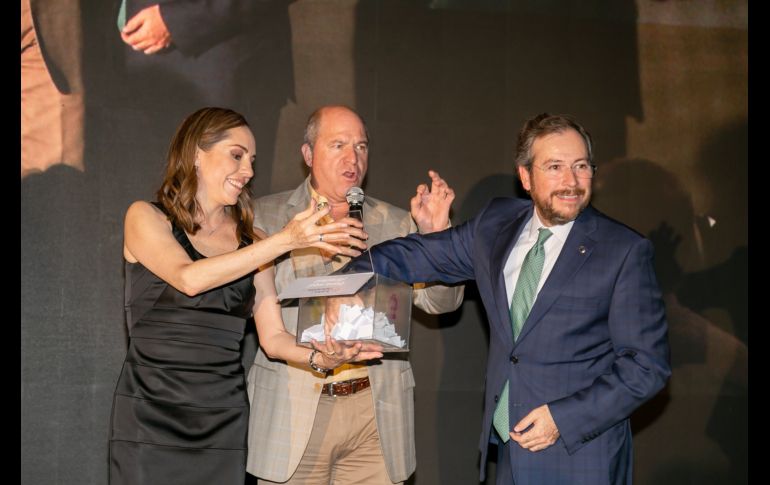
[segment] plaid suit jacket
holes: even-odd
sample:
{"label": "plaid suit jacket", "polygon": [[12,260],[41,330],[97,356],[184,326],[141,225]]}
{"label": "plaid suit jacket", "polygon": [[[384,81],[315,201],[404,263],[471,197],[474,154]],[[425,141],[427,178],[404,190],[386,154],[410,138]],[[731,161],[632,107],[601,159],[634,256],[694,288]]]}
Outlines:
{"label": "plaid suit jacket", "polygon": [[[281,482],[289,479],[296,469],[307,445],[313,426],[323,378],[303,368],[268,358],[260,348],[248,375],[248,389],[251,405],[249,428],[247,469],[249,473],[268,480]],[[414,378],[410,364],[404,355],[387,355],[377,363],[368,366],[377,423],[383,454],[390,479],[394,482],[404,481],[414,472],[416,465],[413,398]],[[294,216],[308,207],[310,200],[309,178],[296,189],[263,197],[255,202],[255,226],[269,234],[277,232]],[[417,228],[408,212],[368,196],[364,204],[364,226],[369,236],[368,247],[383,241],[416,232]],[[297,277],[308,276],[323,264],[319,250],[306,247],[276,261],[276,287],[278,292]],[[454,310],[462,303],[463,287],[432,286],[414,291],[414,304],[429,313],[440,313]],[[297,307],[284,307],[281,312],[288,332],[296,333]],[[346,263],[346,258],[335,262],[334,270]]]}

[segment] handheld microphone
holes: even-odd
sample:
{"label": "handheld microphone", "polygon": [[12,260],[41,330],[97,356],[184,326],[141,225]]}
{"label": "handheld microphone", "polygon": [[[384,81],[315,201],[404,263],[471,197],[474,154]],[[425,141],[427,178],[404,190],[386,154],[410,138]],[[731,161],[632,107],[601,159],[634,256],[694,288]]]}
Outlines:
{"label": "handheld microphone", "polygon": [[365,197],[363,190],[359,187],[353,186],[346,192],[346,199],[349,205],[349,209],[348,216],[363,222],[363,204]]}

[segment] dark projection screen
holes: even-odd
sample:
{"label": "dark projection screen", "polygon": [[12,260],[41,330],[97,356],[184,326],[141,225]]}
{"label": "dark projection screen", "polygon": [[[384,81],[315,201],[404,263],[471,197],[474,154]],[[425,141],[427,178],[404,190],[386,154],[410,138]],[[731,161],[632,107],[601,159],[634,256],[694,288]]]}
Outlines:
{"label": "dark projection screen", "polygon": [[[61,117],[62,148],[44,131],[46,107],[22,119],[21,222],[21,483],[105,484],[111,399],[127,346],[123,304],[122,220],[131,201],[151,198],[161,181],[166,146],[182,117],[207,104],[231,107],[245,115],[254,131],[258,151],[251,191],[259,196],[296,187],[306,176],[299,149],[307,116],[322,104],[337,103],[353,106],[366,120],[371,141],[366,193],[407,209],[417,183],[428,182],[427,169],[437,169],[456,192],[452,223],[470,219],[491,196],[525,195],[513,173],[514,137],[525,120],[541,112],[573,114],[592,133],[595,143],[594,206],[650,238],[655,245],[657,274],[666,302],[673,373],[667,388],[633,415],[636,484],[748,484],[747,269],[748,17],[746,0],[716,2],[632,0],[495,1],[449,0],[308,0],[267,3],[243,23],[250,27],[191,42],[191,51],[149,56],[129,50],[121,41],[116,25],[119,1],[30,0],[35,31],[53,86],[74,117]],[[416,379],[417,470],[409,484],[477,484],[488,326],[477,290],[469,283],[463,305],[453,313],[433,317],[414,309],[410,356]],[[254,330],[244,348],[244,362],[254,358]],[[22,21],[22,78],[24,87],[27,54]],[[35,102],[22,93],[22,109]],[[57,151],[44,160],[42,149]]]}

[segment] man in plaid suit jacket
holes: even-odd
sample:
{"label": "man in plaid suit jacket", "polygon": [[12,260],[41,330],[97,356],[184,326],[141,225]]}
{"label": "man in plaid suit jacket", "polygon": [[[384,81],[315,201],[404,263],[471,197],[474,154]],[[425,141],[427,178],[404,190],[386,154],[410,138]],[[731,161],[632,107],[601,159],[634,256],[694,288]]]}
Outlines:
{"label": "man in plaid suit jacket", "polygon": [[[247,378],[251,406],[247,471],[259,478],[259,483],[328,484],[366,483],[374,485],[404,482],[414,471],[416,464],[413,413],[414,380],[410,364],[404,355],[386,354],[385,358],[362,365],[345,365],[328,376],[271,359],[260,348]],[[255,227],[269,234],[281,229],[294,215],[306,209],[312,201],[330,204],[333,220],[346,216],[348,211],[345,195],[348,189],[363,182],[368,164],[368,136],[362,119],[350,109],[342,106],[325,106],[309,117],[302,149],[303,156],[311,175],[296,189],[260,198],[255,203]],[[424,184],[412,200],[412,213],[368,196],[363,205],[363,221],[369,245],[415,232],[432,232],[449,226],[448,218],[433,220],[430,215],[441,212],[446,215],[454,194],[434,171],[431,191]],[[317,248],[298,250],[276,261],[275,285],[278,292],[297,277],[331,273],[345,265],[349,258],[322,254]],[[414,304],[429,314],[454,311],[462,303],[463,287],[430,286],[414,290]],[[365,388],[353,394],[341,396],[321,395],[325,384],[341,381],[365,382]],[[282,318],[288,331],[296,334],[297,310],[295,306],[282,308]],[[444,211],[421,206],[421,199],[432,192],[439,195]]]}

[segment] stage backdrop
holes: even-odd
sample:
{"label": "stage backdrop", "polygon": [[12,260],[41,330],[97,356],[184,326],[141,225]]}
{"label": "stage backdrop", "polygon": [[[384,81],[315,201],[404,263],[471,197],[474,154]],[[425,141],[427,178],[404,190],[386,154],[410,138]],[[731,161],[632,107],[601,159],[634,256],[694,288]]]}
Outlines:
{"label": "stage backdrop", "polygon": [[[573,114],[595,135],[596,152],[595,206],[651,238],[656,246],[656,268],[667,302],[673,374],[667,389],[633,415],[636,484],[747,484],[747,80],[748,64],[747,1],[563,0],[559,1],[389,0],[308,0],[270,3],[223,34],[200,39],[192,55],[143,56],[122,45],[115,24],[119,2],[69,1],[67,13],[80,20],[80,36],[60,39],[79,60],[85,104],[84,154],[81,163],[52,164],[21,178],[21,483],[82,484],[106,483],[108,425],[112,394],[126,348],[123,297],[122,219],[131,200],[152,198],[161,178],[165,147],[183,116],[205,105],[227,105],[246,114],[256,134],[258,156],[252,189],[256,196],[295,187],[305,176],[299,150],[305,118],[320,104],[341,103],[356,108],[367,121],[372,144],[366,193],[406,208],[416,185],[427,180],[427,169],[438,169],[457,192],[453,215],[456,224],[469,218],[493,195],[524,195],[512,174],[515,135],[525,119],[543,111]],[[416,378],[417,471],[410,484],[477,484],[479,437],[488,329],[477,291],[470,283],[460,310],[437,317],[417,313],[411,356]],[[253,333],[244,349],[246,361],[254,354]],[[32,0],[33,14],[52,6]]]}

